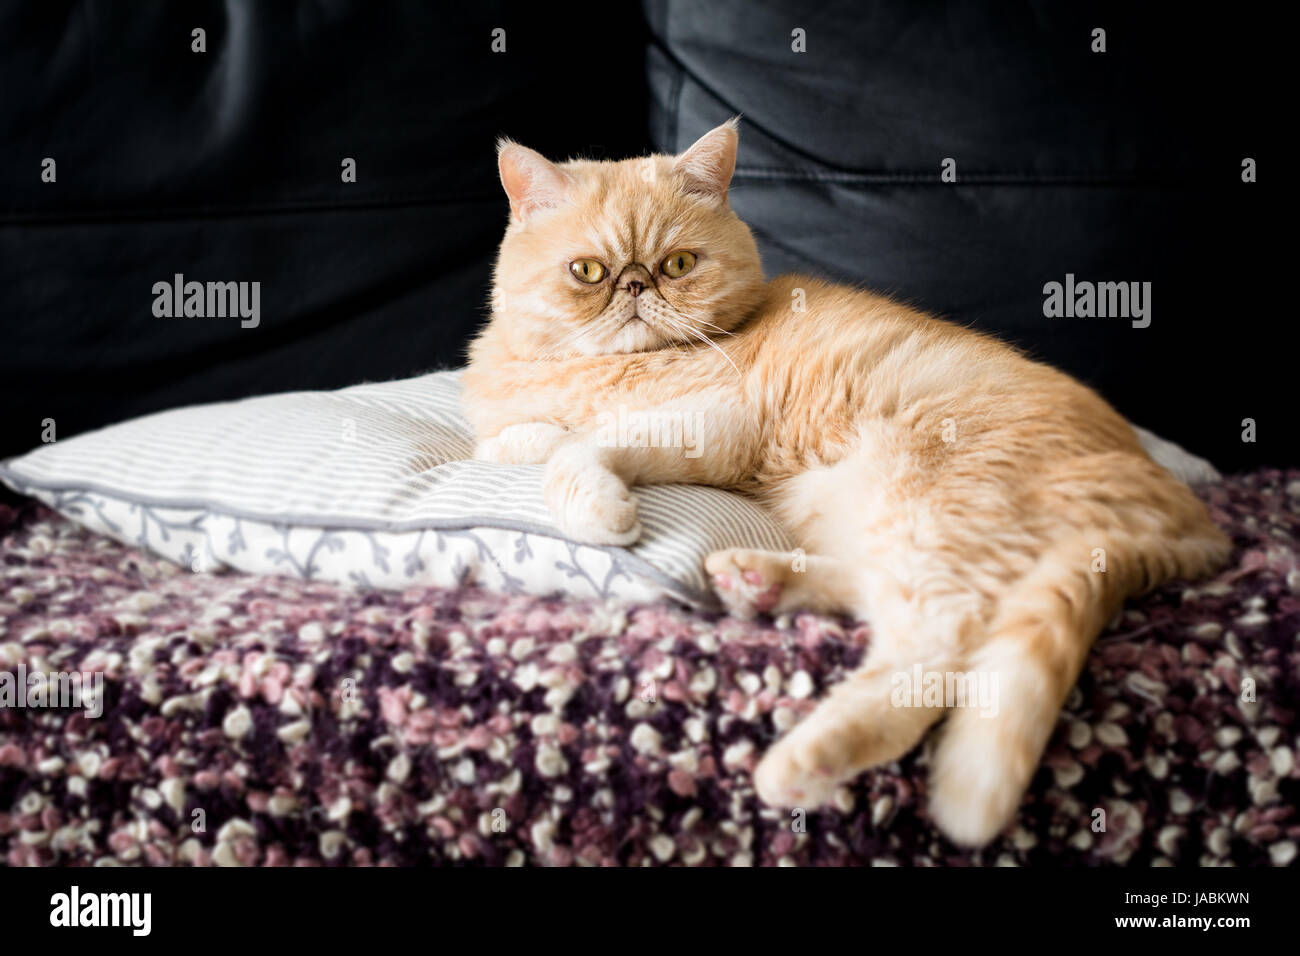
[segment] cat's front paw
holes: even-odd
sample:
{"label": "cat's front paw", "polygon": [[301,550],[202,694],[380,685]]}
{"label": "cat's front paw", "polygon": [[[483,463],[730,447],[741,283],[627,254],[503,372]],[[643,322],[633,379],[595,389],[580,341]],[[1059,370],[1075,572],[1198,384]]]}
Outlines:
{"label": "cat's front paw", "polygon": [[546,464],[556,448],[570,435],[566,428],[549,423],[539,422],[527,422],[508,426],[497,435],[479,442],[473,455],[476,460],[508,464]]}
{"label": "cat's front paw", "polygon": [[572,446],[574,452],[556,454],[549,463],[545,487],[546,500],[557,525],[566,537],[581,543],[600,545],[626,545],[635,541],[641,533],[636,500],[624,482],[579,447]]}

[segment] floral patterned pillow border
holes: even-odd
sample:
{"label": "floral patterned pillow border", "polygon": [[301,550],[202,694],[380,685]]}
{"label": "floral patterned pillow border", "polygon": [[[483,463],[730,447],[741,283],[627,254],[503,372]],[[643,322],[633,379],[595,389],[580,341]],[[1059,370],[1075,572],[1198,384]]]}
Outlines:
{"label": "floral patterned pillow border", "polygon": [[710,596],[686,587],[622,549],[589,546],[534,532],[495,527],[433,528],[398,532],[341,527],[331,528],[299,526],[248,519],[199,508],[176,508],[140,504],[92,492],[47,490],[24,486],[5,474],[6,482],[94,531],[159,555],[196,572],[219,573],[226,569],[394,590],[414,586],[457,587],[470,582],[507,593],[564,594],[587,598],[648,602],[667,597],[697,607],[712,607]]}

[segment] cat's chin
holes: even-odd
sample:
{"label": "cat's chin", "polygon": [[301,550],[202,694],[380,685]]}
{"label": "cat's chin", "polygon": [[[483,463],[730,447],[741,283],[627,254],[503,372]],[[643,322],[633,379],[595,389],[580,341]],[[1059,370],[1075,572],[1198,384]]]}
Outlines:
{"label": "cat's chin", "polygon": [[670,340],[662,333],[649,324],[643,317],[633,315],[596,350],[596,354],[628,354],[655,351],[665,348],[670,344]]}

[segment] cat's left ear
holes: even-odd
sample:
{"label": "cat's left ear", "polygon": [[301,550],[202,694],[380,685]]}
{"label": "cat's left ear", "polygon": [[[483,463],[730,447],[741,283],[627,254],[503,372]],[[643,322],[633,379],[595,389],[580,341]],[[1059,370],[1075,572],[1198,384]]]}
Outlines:
{"label": "cat's left ear", "polygon": [[674,171],[684,178],[689,192],[717,200],[725,200],[735,167],[738,145],[738,132],[739,118],[735,117],[705,134],[675,160]]}

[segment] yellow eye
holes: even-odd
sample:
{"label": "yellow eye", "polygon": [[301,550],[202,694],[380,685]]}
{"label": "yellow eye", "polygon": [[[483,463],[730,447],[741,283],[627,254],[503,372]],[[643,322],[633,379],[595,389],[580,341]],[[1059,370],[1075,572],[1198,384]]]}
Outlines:
{"label": "yellow eye", "polygon": [[606,270],[603,264],[596,260],[588,258],[580,258],[571,263],[570,270],[575,277],[584,283],[593,284],[600,282],[606,276]]}
{"label": "yellow eye", "polygon": [[680,250],[672,253],[663,260],[660,267],[663,273],[670,278],[679,278],[692,271],[696,264],[696,256],[688,251]]}

